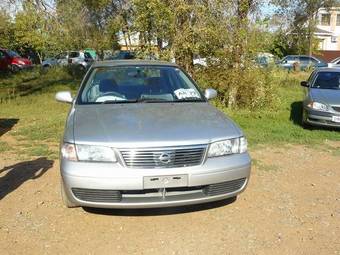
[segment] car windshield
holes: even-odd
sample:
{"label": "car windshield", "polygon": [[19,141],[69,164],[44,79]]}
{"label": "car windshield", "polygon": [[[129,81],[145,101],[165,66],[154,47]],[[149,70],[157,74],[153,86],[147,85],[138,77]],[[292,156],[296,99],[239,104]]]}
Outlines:
{"label": "car windshield", "polygon": [[11,57],[19,57],[21,56],[17,53],[13,51],[9,50],[8,52],[7,50],[7,54]]}
{"label": "car windshield", "polygon": [[167,66],[143,66],[136,65],[132,66],[102,67],[93,69],[87,81],[83,86],[79,94],[77,102],[79,104],[120,103],[161,102],[204,102],[205,100],[202,95],[193,82],[185,73],[178,68]]}
{"label": "car windshield", "polygon": [[340,72],[319,72],[317,76],[313,85],[312,86],[313,88],[326,89],[340,89]]}

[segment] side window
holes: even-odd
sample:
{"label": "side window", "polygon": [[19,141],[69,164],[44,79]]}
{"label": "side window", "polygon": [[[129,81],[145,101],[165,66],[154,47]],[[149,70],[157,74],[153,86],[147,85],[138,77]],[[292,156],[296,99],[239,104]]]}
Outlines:
{"label": "side window", "polygon": [[288,62],[296,62],[300,60],[296,57],[294,56],[287,56],[283,61],[283,62],[287,61]]}
{"label": "side window", "polygon": [[79,52],[70,52],[69,54],[69,58],[75,58],[79,57]]}
{"label": "side window", "polygon": [[299,61],[303,63],[307,63],[311,62],[311,58],[307,57],[299,57]]}
{"label": "side window", "polygon": [[312,58],[310,59],[312,63],[316,63],[320,62],[316,59]]}
{"label": "side window", "polygon": [[67,52],[65,52],[58,54],[56,57],[56,59],[65,59],[67,54],[65,53]]}

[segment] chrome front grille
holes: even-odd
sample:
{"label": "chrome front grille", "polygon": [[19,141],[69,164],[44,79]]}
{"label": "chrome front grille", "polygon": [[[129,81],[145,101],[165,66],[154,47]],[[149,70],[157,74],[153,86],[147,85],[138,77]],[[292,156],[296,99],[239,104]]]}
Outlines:
{"label": "chrome front grille", "polygon": [[205,145],[196,145],[198,146],[169,147],[146,149],[124,149],[120,150],[122,156],[127,167],[132,168],[167,168],[182,167],[200,165],[204,158],[207,146]]}

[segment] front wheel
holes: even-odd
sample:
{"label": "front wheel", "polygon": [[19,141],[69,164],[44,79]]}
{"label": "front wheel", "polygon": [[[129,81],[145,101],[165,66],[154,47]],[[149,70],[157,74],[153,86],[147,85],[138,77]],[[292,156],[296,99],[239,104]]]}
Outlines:
{"label": "front wheel", "polygon": [[15,65],[11,65],[10,68],[10,69],[12,73],[16,73],[19,72],[20,68],[19,67]]}
{"label": "front wheel", "polygon": [[64,183],[63,182],[61,178],[61,195],[63,203],[67,208],[73,208],[78,206],[76,205],[70,201],[66,194],[65,189]]}

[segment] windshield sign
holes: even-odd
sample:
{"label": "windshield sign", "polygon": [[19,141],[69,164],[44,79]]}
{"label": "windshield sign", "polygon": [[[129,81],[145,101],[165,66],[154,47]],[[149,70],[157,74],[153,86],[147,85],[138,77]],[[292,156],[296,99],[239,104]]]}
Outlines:
{"label": "windshield sign", "polygon": [[77,103],[82,104],[117,103],[158,102],[200,102],[205,101],[198,89],[188,76],[178,68],[174,67],[152,66],[122,66],[118,67],[107,67],[95,68],[92,72],[81,90]]}

